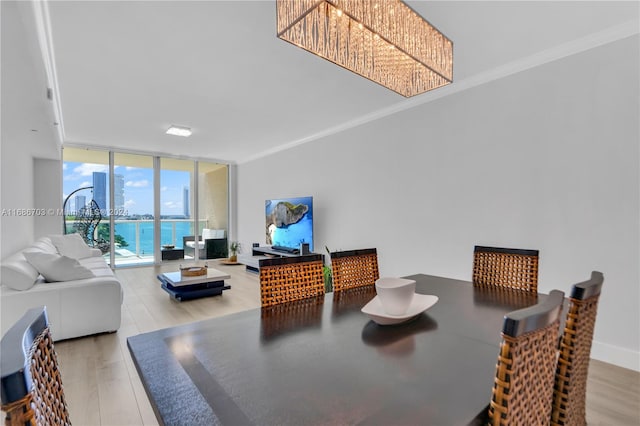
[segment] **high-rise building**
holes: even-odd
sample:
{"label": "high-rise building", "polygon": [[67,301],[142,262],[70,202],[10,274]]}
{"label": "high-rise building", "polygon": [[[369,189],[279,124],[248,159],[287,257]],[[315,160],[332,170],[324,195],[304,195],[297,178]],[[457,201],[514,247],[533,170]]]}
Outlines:
{"label": "high-rise building", "polygon": [[76,195],[75,198],[75,208],[76,214],[83,208],[86,206],[86,196],[82,195]]}
{"label": "high-rise building", "polygon": [[189,192],[189,188],[187,187],[183,187],[183,213],[186,219],[190,217],[190,208],[189,210],[190,205]]}
{"label": "high-rise building", "polygon": [[124,210],[124,176],[120,174],[114,174],[114,208],[117,214],[121,215]]}
{"label": "high-rise building", "polygon": [[104,216],[107,212],[107,204],[106,200],[107,188],[106,173],[102,172],[93,172],[93,199],[96,203]]}

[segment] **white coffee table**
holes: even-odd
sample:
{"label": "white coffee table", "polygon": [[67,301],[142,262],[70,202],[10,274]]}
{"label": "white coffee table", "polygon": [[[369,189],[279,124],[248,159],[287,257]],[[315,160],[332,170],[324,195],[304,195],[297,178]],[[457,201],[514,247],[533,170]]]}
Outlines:
{"label": "white coffee table", "polygon": [[203,297],[219,295],[225,290],[231,289],[231,285],[225,285],[224,279],[230,279],[230,275],[213,268],[207,268],[207,274],[199,276],[183,276],[180,271],[164,273],[156,276],[161,283],[161,287],[174,299],[178,301],[189,300]]}

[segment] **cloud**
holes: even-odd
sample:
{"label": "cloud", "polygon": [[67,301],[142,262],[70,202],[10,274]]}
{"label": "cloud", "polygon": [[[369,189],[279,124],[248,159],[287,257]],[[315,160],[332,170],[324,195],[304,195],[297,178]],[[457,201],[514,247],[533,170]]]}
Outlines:
{"label": "cloud", "polygon": [[144,179],[143,180],[135,181],[127,181],[125,184],[126,187],[135,187],[133,188],[147,187],[149,184],[148,180]]}
{"label": "cloud", "polygon": [[101,172],[108,173],[108,165],[101,164],[83,163],[73,169],[73,173],[82,176],[91,176],[95,172]]}
{"label": "cloud", "polygon": [[131,199],[124,201],[124,207],[128,209],[129,208],[135,205],[136,205],[135,201]]}
{"label": "cloud", "polygon": [[163,191],[169,190],[168,189],[168,187],[166,186],[162,186],[160,190]]}
{"label": "cloud", "polygon": [[68,166],[67,165],[66,163],[63,163],[63,170],[66,170]]}
{"label": "cloud", "polygon": [[92,186],[92,182],[88,181],[84,181],[78,185],[78,188],[83,188],[87,187]]}
{"label": "cloud", "polygon": [[168,208],[180,208],[182,207],[182,203],[180,202],[169,201],[164,203],[164,206]]}
{"label": "cloud", "polygon": [[132,167],[129,166],[125,167],[126,172],[127,171],[130,171],[140,169],[137,167]]}

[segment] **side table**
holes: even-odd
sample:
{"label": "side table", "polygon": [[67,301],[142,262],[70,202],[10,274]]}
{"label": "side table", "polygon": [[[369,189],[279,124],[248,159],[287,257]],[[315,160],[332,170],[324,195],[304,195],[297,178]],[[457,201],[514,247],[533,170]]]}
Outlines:
{"label": "side table", "polygon": [[184,259],[184,249],[180,249],[175,248],[171,249],[162,249],[161,252],[162,260],[179,260]]}

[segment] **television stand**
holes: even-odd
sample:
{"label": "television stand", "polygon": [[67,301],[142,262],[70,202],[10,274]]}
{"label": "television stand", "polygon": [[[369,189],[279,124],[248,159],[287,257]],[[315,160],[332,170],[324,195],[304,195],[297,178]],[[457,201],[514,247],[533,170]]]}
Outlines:
{"label": "television stand", "polygon": [[[252,251],[251,256],[239,256],[238,261],[246,265],[246,270],[252,272],[259,273],[259,259],[278,257],[297,257],[301,255],[299,251],[296,253],[292,253],[288,251],[276,250],[269,246],[264,246],[262,247],[252,247]],[[313,254],[312,252],[307,254]]]}

